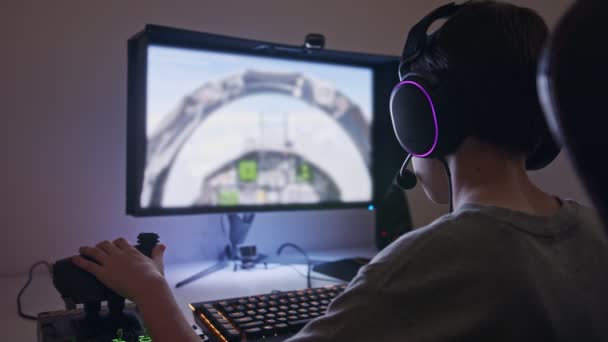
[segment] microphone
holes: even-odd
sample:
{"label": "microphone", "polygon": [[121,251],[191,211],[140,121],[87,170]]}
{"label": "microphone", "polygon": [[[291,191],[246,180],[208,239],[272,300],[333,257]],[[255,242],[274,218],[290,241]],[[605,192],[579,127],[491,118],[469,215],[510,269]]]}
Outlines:
{"label": "microphone", "polygon": [[409,190],[415,187],[417,183],[417,178],[414,173],[407,169],[408,165],[413,156],[409,153],[405,160],[400,169],[396,174],[393,180],[393,185],[403,190]]}
{"label": "microphone", "polygon": [[406,169],[413,155],[408,155],[399,171],[395,175],[392,182],[388,187],[381,201],[378,202],[378,207],[376,213],[376,246],[381,250],[400,236],[406,233],[412,229],[412,223],[405,191],[414,188],[418,180],[413,172]]}

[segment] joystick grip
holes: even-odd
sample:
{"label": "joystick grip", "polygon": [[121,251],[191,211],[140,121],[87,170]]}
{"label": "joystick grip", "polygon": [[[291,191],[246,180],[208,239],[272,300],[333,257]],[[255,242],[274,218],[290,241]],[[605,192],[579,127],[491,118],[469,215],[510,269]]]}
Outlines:
{"label": "joystick grip", "polygon": [[158,234],[154,233],[140,233],[137,238],[138,242],[135,248],[139,250],[143,254],[151,258],[152,249],[159,243],[159,238]]}
{"label": "joystick grip", "polygon": [[[92,275],[72,263],[71,258],[66,258],[56,261],[53,265],[53,281],[54,285],[63,298],[71,300],[74,304],[87,303],[106,300],[111,297],[114,293],[103,285]],[[139,233],[136,248],[143,254],[150,257],[152,250],[159,242],[159,238],[158,234],[152,233]],[[84,255],[84,258],[94,262],[94,260]]]}

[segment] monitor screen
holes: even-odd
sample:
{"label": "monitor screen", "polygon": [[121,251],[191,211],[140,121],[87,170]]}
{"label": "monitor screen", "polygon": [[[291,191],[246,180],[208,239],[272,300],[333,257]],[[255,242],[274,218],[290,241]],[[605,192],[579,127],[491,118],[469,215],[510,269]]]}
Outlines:
{"label": "monitor screen", "polygon": [[225,211],[356,206],[365,206],[373,202],[373,177],[372,128],[374,124],[374,67],[335,61],[295,59],[237,51],[149,42],[145,46],[145,76],[139,83],[144,100],[135,115],[138,123],[129,126],[142,128],[139,141],[128,140],[144,147],[137,149],[140,175],[136,175],[140,182],[136,192],[129,191],[139,211],[179,210],[189,212],[221,212]]}

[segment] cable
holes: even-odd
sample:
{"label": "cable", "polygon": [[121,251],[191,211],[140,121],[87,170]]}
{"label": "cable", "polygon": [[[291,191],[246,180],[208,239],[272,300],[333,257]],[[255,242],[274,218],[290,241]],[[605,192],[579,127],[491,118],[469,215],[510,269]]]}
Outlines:
{"label": "cable", "polygon": [[449,189],[449,212],[452,213],[453,211],[453,198],[451,173],[449,167],[445,158],[440,159],[446,171],[448,177]]}
{"label": "cable", "polygon": [[226,214],[221,214],[220,217],[220,223],[221,229],[223,233],[224,237],[225,238],[227,243],[229,243],[229,239],[228,234],[225,228],[224,220],[224,216],[225,218]]}
{"label": "cable", "polygon": [[277,250],[276,255],[280,255],[282,251],[285,247],[291,247],[295,249],[301,253],[305,258],[307,262],[308,267],[307,268],[307,288],[311,288],[311,264],[310,259],[307,253],[300,247],[292,243],[284,243],[284,244],[280,246]]}
{"label": "cable", "polygon": [[19,316],[25,319],[32,320],[37,320],[37,317],[23,313],[22,308],[21,301],[21,297],[24,292],[26,289],[30,284],[32,280],[33,274],[34,269],[38,266],[41,265],[46,265],[50,273],[52,273],[52,268],[50,264],[46,261],[38,261],[32,265],[29,271],[29,276],[27,282],[19,292],[17,298],[17,307]]}
{"label": "cable", "polygon": [[399,171],[399,174],[403,175],[405,172],[409,163],[412,159],[413,155],[412,154],[408,154],[401,167]]}

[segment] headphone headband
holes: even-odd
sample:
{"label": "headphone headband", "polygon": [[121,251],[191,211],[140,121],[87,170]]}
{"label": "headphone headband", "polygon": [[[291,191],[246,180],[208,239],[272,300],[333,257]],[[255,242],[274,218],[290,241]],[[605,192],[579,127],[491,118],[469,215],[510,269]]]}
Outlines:
{"label": "headphone headband", "polygon": [[426,49],[430,37],[427,33],[431,25],[437,20],[451,17],[464,5],[458,5],[453,2],[442,6],[434,10],[412,27],[408,34],[402,53],[402,59],[399,68],[400,79],[403,73],[402,68],[418,58],[422,52]]}

